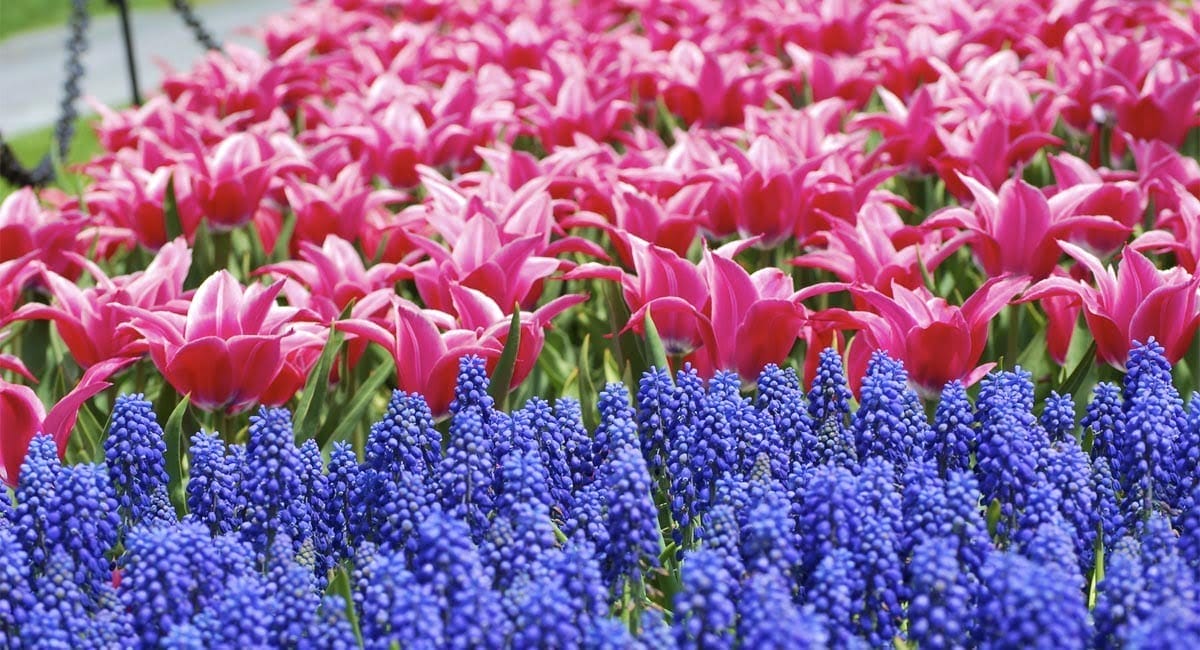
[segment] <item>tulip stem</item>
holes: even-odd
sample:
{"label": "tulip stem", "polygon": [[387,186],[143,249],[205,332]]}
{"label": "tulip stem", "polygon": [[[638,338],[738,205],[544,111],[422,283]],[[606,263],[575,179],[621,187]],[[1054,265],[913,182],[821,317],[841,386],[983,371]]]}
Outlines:
{"label": "tulip stem", "polygon": [[1007,308],[1009,312],[1007,337],[1007,348],[1005,353],[1007,369],[1011,370],[1015,368],[1020,354],[1021,328],[1024,310],[1024,305],[1009,305]]}
{"label": "tulip stem", "polygon": [[214,272],[224,269],[228,270],[230,266],[231,253],[232,249],[232,232],[215,232],[212,234],[213,240],[213,260],[212,268]]}

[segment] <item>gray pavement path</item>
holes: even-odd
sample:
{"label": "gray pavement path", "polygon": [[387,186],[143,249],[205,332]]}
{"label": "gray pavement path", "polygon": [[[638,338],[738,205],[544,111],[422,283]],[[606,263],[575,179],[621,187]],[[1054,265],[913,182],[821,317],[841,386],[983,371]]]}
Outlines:
{"label": "gray pavement path", "polygon": [[[64,62],[67,28],[63,26],[19,34],[0,42],[0,132],[11,135],[49,125],[57,118],[65,73]],[[131,16],[140,87],[144,96],[156,92],[163,78],[161,61],[175,70],[188,70],[203,56],[204,52],[180,17],[170,9],[167,0],[163,0],[163,9],[138,10]],[[131,100],[119,22],[114,14],[93,18],[89,28],[89,47],[83,59],[85,70],[82,93],[110,105],[125,105]],[[284,11],[293,4],[291,0],[222,0],[197,6],[195,10],[205,25],[223,42],[236,42],[262,49],[247,31],[259,25],[267,16]],[[82,114],[91,112],[81,98],[79,108]],[[65,2],[69,0],[43,0],[47,2]]]}

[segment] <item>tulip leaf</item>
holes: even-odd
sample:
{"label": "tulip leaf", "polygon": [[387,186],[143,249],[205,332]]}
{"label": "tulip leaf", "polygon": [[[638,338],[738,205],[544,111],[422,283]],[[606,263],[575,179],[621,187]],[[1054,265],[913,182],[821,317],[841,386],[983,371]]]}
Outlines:
{"label": "tulip leaf", "polygon": [[48,320],[30,320],[20,324],[17,353],[34,377],[44,378],[35,391],[44,403],[54,403],[56,396],[49,391],[54,388],[54,383],[43,380],[55,367],[61,374],[64,365],[52,363],[50,357],[52,348],[50,331],[53,324]]}
{"label": "tulip leaf", "polygon": [[104,436],[104,425],[99,422],[89,405],[85,404],[79,410],[73,431],[68,441],[68,446],[66,456],[67,462],[101,462],[103,458],[103,447],[101,442]]}
{"label": "tulip leaf", "polygon": [[167,241],[170,242],[183,235],[183,230],[177,200],[174,181],[174,175],[168,181],[165,189],[163,207],[165,232]]}
{"label": "tulip leaf", "polygon": [[343,599],[346,615],[360,647],[362,647],[363,641],[357,613],[353,605],[351,581],[346,566],[339,566],[333,573],[326,591],[326,595],[339,596]]}
{"label": "tulip leaf", "polygon": [[490,393],[495,402],[495,408],[502,410],[506,409],[519,348],[521,336],[520,306],[515,304],[504,348],[492,375],[490,386]]}
{"label": "tulip leaf", "polygon": [[295,438],[297,445],[316,436],[318,425],[318,416],[312,407],[318,395],[324,395],[329,389],[328,380],[335,356],[342,345],[344,338],[343,333],[331,328],[320,357],[307,378],[293,416]]}
{"label": "tulip leaf", "polygon": [[212,273],[216,271],[214,257],[214,247],[211,234],[206,220],[201,220],[196,230],[193,245],[193,262],[190,267],[184,285],[185,290],[198,288]]}
{"label": "tulip leaf", "polygon": [[603,286],[603,292],[609,316],[609,321],[614,327],[612,334],[610,349],[614,352],[619,365],[629,365],[636,374],[640,375],[647,367],[650,362],[642,353],[643,344],[633,331],[620,332],[620,325],[630,320],[630,312],[616,285],[607,281]]}
{"label": "tulip leaf", "polygon": [[999,522],[1002,515],[1002,510],[1001,505],[998,499],[993,499],[988,505],[986,512],[986,519],[988,532],[991,537],[995,538],[999,529]]}
{"label": "tulip leaf", "polygon": [[570,373],[574,368],[574,363],[568,360],[564,352],[567,347],[566,338],[562,331],[557,329],[546,332],[546,339],[536,364],[554,387],[563,387]]}
{"label": "tulip leaf", "polygon": [[932,292],[936,292],[937,288],[935,281],[926,264],[918,247],[916,254],[918,266],[922,280],[923,285]]}
{"label": "tulip leaf", "polygon": [[1060,386],[1058,392],[1063,395],[1074,395],[1080,389],[1093,366],[1097,347],[1096,341],[1093,339],[1083,357],[1072,372]]}
{"label": "tulip leaf", "polygon": [[[377,391],[386,381],[390,376],[395,365],[390,357],[378,364],[372,372],[358,388],[357,393],[347,407],[338,411],[336,415],[337,419],[326,423],[327,428],[317,435],[317,441],[320,448],[324,449],[332,441],[346,439],[360,422],[363,415],[370,406],[377,395]],[[332,431],[328,431],[328,426],[335,422],[339,423]]]}
{"label": "tulip leaf", "polygon": [[296,227],[297,222],[297,218],[294,212],[289,212],[283,220],[281,229],[269,254],[271,259],[277,262],[282,262],[289,259],[290,243]]}
{"label": "tulip leaf", "polygon": [[[622,366],[617,360],[611,349],[605,349],[603,355],[603,361],[602,366],[606,383],[614,383],[626,381],[630,381],[630,379],[623,376],[622,370]],[[626,385],[632,385],[631,383]]]}
{"label": "tulip leaf", "polygon": [[184,447],[183,424],[184,416],[190,402],[190,393],[185,395],[170,415],[164,428],[166,447],[166,460],[168,479],[168,495],[177,513],[181,517],[187,513],[186,497],[183,479],[183,465]]}
{"label": "tulip leaf", "polygon": [[1090,577],[1088,584],[1088,593],[1087,602],[1089,609],[1094,608],[1097,594],[1097,588],[1104,578],[1105,572],[1105,550],[1103,542],[1103,534],[1095,535],[1095,540],[1093,544],[1093,552],[1094,562]]}
{"label": "tulip leaf", "polygon": [[644,320],[644,334],[647,352],[647,357],[653,367],[669,372],[671,370],[665,348],[648,308]]}
{"label": "tulip leaf", "polygon": [[595,401],[598,394],[593,380],[590,347],[591,334],[585,336],[580,350],[579,373],[579,397],[584,423],[588,430],[594,430],[598,423],[597,407]]}
{"label": "tulip leaf", "polygon": [[559,395],[563,397],[572,397],[578,400],[580,396],[580,392],[578,384],[580,375],[579,368],[574,368],[567,376],[565,380],[560,384]]}

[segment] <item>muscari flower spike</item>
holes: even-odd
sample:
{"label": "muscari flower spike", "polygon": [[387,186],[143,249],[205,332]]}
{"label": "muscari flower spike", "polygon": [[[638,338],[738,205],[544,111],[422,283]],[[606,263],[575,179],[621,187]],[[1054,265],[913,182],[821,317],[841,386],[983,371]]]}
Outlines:
{"label": "muscari flower spike", "polygon": [[242,485],[242,493],[245,497],[245,520],[241,528],[242,534],[258,553],[266,553],[276,536],[286,534],[298,543],[301,524],[306,520],[307,507],[304,502],[303,467],[300,451],[295,444],[290,413],[283,409],[262,408],[256,415],[250,418],[249,439],[246,449],[246,473]]}
{"label": "muscari flower spike", "polygon": [[136,525],[148,512],[153,493],[166,487],[168,479],[165,460],[166,448],[165,438],[149,401],[139,394],[119,396],[113,406],[108,435],[104,442],[105,461],[120,504],[122,515],[128,526]]}
{"label": "muscari flower spike", "polygon": [[736,616],[736,600],[735,581],[725,568],[725,564],[720,553],[702,548],[689,554],[682,566],[682,589],[676,596],[673,610],[676,618],[674,627],[678,645],[685,648],[733,648]]}
{"label": "muscari flower spike", "polygon": [[976,446],[978,435],[973,407],[961,382],[955,381],[947,384],[943,390],[934,417],[934,424],[929,437],[925,444],[928,456],[936,462],[940,472],[965,469],[970,465],[970,455]]}

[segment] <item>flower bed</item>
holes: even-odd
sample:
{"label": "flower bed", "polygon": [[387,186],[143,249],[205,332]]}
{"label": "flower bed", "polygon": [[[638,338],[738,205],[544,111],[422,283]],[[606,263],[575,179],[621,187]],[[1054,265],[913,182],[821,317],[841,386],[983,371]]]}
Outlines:
{"label": "flower bed", "polygon": [[815,645],[1170,647],[1195,635],[1193,464],[1200,421],[1175,391],[1200,379],[1200,169],[1198,12],[1157,3],[721,2],[450,3],[329,0],[303,3],[262,27],[266,56],[233,47],[166,81],[160,94],[136,109],[104,112],[97,129],[105,153],[82,167],[91,180],[76,192],[21,190],[0,202],[0,476],[16,493],[9,529],[10,607],[4,630],[31,639],[191,644],[305,645],[505,646],[785,647]]}
{"label": "flower bed", "polygon": [[832,348],[822,353],[813,387],[805,396],[797,373],[770,366],[759,375],[754,399],[742,397],[738,376],[721,371],[706,383],[694,370],[646,372],[633,399],[623,383],[608,384],[598,397],[600,426],[590,435],[575,400],[531,401],[517,411],[496,410],[481,357],[463,358],[444,434],[422,396],[397,391],[370,433],[362,462],[348,443],[335,443],[326,462],[313,438],[298,446],[288,410],[263,408],[251,419],[247,443],[229,444],[205,431],[191,437],[189,479],[181,483],[177,456],[148,402],[136,395],[118,399],[104,446],[104,463],[63,466],[50,436],[35,437],[1,535],[6,588],[0,596],[0,630],[31,645],[105,639],[102,644],[183,647],[446,647],[733,648],[883,647],[898,640],[921,647],[1187,647],[1200,639],[1195,577],[1200,566],[1200,429],[1195,400],[1185,413],[1160,345],[1134,348],[1123,387],[1103,383],[1077,429],[1070,397],[1053,396],[1036,418],[1030,374],[1018,371],[989,375],[974,406],[959,382],[946,387],[930,424],[902,365],[880,351],[868,363],[859,407],[852,411],[843,366]]}

